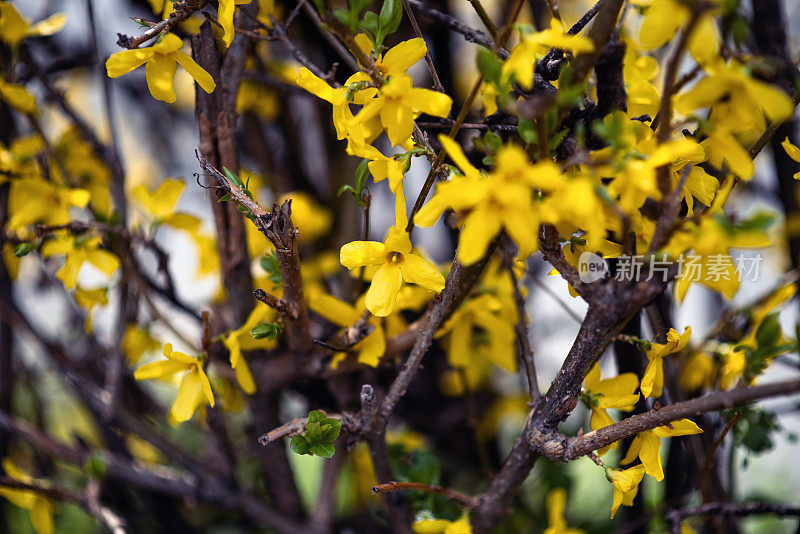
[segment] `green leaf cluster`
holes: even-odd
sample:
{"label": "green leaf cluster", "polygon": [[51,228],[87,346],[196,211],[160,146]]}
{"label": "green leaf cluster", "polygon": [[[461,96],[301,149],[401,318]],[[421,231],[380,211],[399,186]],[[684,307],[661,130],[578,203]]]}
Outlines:
{"label": "green leaf cluster", "polygon": [[290,446],[292,451],[298,454],[309,455],[314,455],[326,458],[332,458],[335,452],[334,443],[341,431],[342,420],[327,417],[324,412],[318,410],[314,410],[309,413],[305,433],[296,435],[291,440]]}

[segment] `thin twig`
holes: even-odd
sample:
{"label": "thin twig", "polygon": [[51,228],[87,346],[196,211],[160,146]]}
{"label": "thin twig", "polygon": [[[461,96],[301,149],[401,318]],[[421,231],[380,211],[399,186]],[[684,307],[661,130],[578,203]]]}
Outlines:
{"label": "thin twig", "polygon": [[173,5],[174,10],[169,14],[168,18],[152,25],[150,28],[138,36],[131,38],[119,33],[117,44],[128,49],[134,49],[164,32],[170,32],[175,26],[189,18],[192,14],[201,9],[208,3],[208,0],[184,0]]}
{"label": "thin twig", "polygon": [[716,452],[728,432],[732,429],[734,425],[741,416],[741,412],[736,412],[717,438],[708,452],[703,466],[701,478],[700,492],[705,502],[707,494],[707,485],[708,477],[710,473]]}
{"label": "thin twig", "polygon": [[[429,49],[426,45],[425,59],[435,88],[438,92],[444,93],[445,89],[442,85],[439,77]],[[406,14],[412,26],[417,37],[424,40],[423,36],[414,14],[409,5],[407,0],[402,0],[402,4]]]}
{"label": "thin twig", "polygon": [[421,491],[441,495],[449,499],[456,500],[460,502],[469,508],[475,506],[475,498],[457,490],[437,485],[409,482],[403,482],[389,481],[372,487],[372,494],[386,493],[401,490],[408,490]]}

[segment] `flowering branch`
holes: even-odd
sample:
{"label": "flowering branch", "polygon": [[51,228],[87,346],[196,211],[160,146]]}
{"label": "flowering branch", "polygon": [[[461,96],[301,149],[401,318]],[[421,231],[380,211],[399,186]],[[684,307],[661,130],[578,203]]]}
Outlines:
{"label": "flowering branch", "polygon": [[193,14],[203,8],[208,2],[208,0],[183,0],[174,4],[174,10],[169,14],[168,18],[154,24],[147,30],[138,36],[134,37],[129,37],[123,34],[118,34],[118,39],[117,44],[122,47],[129,49],[135,49],[164,32],[169,32],[180,23],[186,20]]}

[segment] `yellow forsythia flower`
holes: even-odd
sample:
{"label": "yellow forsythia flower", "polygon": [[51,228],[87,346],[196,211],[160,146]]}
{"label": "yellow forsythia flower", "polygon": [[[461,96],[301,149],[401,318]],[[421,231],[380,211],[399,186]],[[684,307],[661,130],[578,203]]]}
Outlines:
{"label": "yellow forsythia flower", "polygon": [[646,353],[649,362],[641,381],[641,388],[642,394],[646,397],[661,397],[664,382],[663,363],[663,357],[681,351],[687,345],[691,335],[691,328],[687,327],[683,334],[678,334],[677,330],[671,328],[667,334],[667,343],[663,344],[653,343],[651,347]]}
{"label": "yellow forsythia flower", "polygon": [[431,291],[438,292],[444,288],[444,277],[433,265],[419,255],[412,253],[412,246],[408,234],[403,227],[391,227],[384,243],[369,241],[357,241],[345,244],[340,251],[340,263],[349,269],[355,269],[365,266],[379,266],[372,279],[365,301],[367,309],[374,315],[385,318],[393,311],[398,293],[404,280],[421,286]]}
{"label": "yellow forsythia flower", "polygon": [[[587,375],[584,381],[584,390],[583,401],[591,411],[590,426],[593,431],[614,424],[613,420],[605,410],[609,409],[616,409],[627,412],[632,411],[640,396],[636,391],[639,386],[638,377],[633,373],[624,373],[612,378],[602,379],[599,363],[594,365],[592,369]],[[602,456],[610,448],[618,448],[618,442],[614,442],[610,447],[605,447],[597,453]]]}
{"label": "yellow forsythia flower", "polygon": [[134,374],[135,380],[161,379],[173,376],[178,373],[185,372],[180,384],[178,394],[172,406],[170,413],[171,418],[177,422],[183,422],[189,420],[198,408],[205,404],[213,407],[215,403],[212,389],[208,378],[203,369],[203,364],[200,359],[181,352],[173,351],[172,344],[168,343],[164,345],[163,354],[167,359],[150,363],[138,368]]}
{"label": "yellow forsythia flower", "polygon": [[255,339],[250,331],[262,322],[274,322],[277,318],[277,313],[265,304],[258,302],[245,322],[239,329],[229,332],[223,339],[223,343],[229,351],[229,359],[239,384],[246,393],[254,394],[257,388],[249,367],[242,352],[262,348],[273,348],[277,343],[275,339]]}
{"label": "yellow forsythia flower", "polygon": [[638,455],[647,473],[660,482],[664,477],[660,453],[660,438],[696,434],[704,432],[695,423],[688,419],[682,419],[663,426],[658,427],[640,433],[634,438],[624,459],[620,461],[621,466],[631,463]]}
{"label": "yellow forsythia flower", "polygon": [[503,65],[502,73],[506,79],[510,79],[512,74],[516,82],[525,89],[530,89],[533,82],[534,67],[537,59],[541,58],[552,48],[556,48],[577,54],[587,52],[591,52],[595,49],[592,41],[583,36],[567,35],[561,22],[552,19],[550,28],[542,31],[523,35],[519,44],[513,48],[510,55]]}
{"label": "yellow forsythia flower", "polygon": [[610,468],[606,468],[606,478],[612,483],[614,491],[610,518],[613,518],[620,505],[631,506],[638,491],[638,486],[642,479],[645,473],[645,467],[641,463],[631,468],[624,470]]}
{"label": "yellow forsythia flower", "polygon": [[35,24],[31,24],[23,17],[19,13],[13,4],[4,1],[0,3],[0,40],[12,46],[17,45],[27,37],[47,36],[56,33],[62,29],[67,19],[66,15],[62,13],[55,14]]}
{"label": "yellow forsythia flower", "polygon": [[216,86],[212,76],[195,62],[191,57],[180,51],[183,43],[180,38],[173,34],[167,34],[162,40],[150,47],[121,51],[111,55],[106,62],[107,73],[110,78],[116,78],[130,72],[144,64],[148,87],[153,97],[159,100],[170,103],[175,102],[176,97],[173,85],[177,64],[180,64],[207,93],[213,92]]}
{"label": "yellow forsythia flower", "polygon": [[88,262],[108,276],[112,275],[120,265],[120,261],[115,255],[101,247],[101,237],[88,238],[76,237],[66,232],[62,232],[59,236],[46,242],[42,248],[42,256],[46,257],[63,254],[65,255],[65,262],[61,269],[55,275],[62,281],[67,289],[72,289],[76,287],[78,276],[84,263]]}

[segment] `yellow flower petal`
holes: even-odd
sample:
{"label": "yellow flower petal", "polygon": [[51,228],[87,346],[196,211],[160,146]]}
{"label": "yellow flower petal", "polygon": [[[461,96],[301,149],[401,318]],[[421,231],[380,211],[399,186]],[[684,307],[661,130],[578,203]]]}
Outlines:
{"label": "yellow flower petal", "polygon": [[183,45],[183,41],[175,34],[169,33],[159,42],[152,47],[155,52],[164,55],[170,54],[180,49]]}
{"label": "yellow flower petal", "polygon": [[459,236],[459,243],[457,253],[459,260],[465,265],[470,265],[479,261],[485,254],[491,241],[500,231],[500,220],[494,212],[480,206],[467,216]]}
{"label": "yellow flower petal", "polygon": [[180,363],[184,365],[192,365],[199,361],[195,358],[182,352],[174,351],[171,343],[166,343],[163,349],[163,355],[170,360]]}
{"label": "yellow flower petal", "polygon": [[151,48],[127,50],[114,53],[107,59],[106,64],[107,73],[110,78],[115,78],[128,73],[142,65],[153,56],[155,51]]}
{"label": "yellow flower petal", "polygon": [[402,274],[399,265],[392,263],[384,263],[377,271],[373,277],[371,284],[366,295],[365,305],[372,314],[379,317],[386,317],[393,311],[398,292],[402,283]]}
{"label": "yellow flower petal", "polygon": [[379,64],[380,69],[387,76],[391,76],[404,75],[409,68],[423,58],[427,52],[427,48],[424,39],[420,38],[414,38],[400,43],[385,53]]}
{"label": "yellow flower petal", "polygon": [[405,280],[435,292],[440,292],[444,287],[445,280],[442,274],[430,263],[421,257],[415,254],[405,254],[401,266],[401,272]]}
{"label": "yellow flower petal", "polygon": [[416,111],[425,113],[429,115],[444,118],[449,114],[452,104],[452,99],[446,94],[427,89],[414,88],[404,97],[403,101],[408,104]]}
{"label": "yellow flower petal", "polygon": [[197,372],[189,372],[184,375],[179,388],[178,394],[171,408],[171,415],[174,420],[178,422],[183,422],[189,420],[200,405],[204,395],[200,377]]}
{"label": "yellow flower petal", "polygon": [[642,445],[639,453],[639,457],[646,469],[646,473],[652,476],[658,481],[663,480],[664,476],[660,454],[660,439],[651,431],[646,431],[640,434],[642,441]]}
{"label": "yellow flower petal", "polygon": [[29,25],[16,9],[14,5],[9,2],[0,2],[0,38],[7,43],[11,45],[16,45],[26,37],[28,31]]}
{"label": "yellow flower petal", "polygon": [[215,89],[216,85],[213,77],[189,56],[182,52],[178,51],[173,53],[171,57],[181,65],[205,92],[211,94]]}
{"label": "yellow flower petal", "polygon": [[319,294],[315,295],[309,295],[309,307],[313,311],[334,324],[344,327],[353,325],[359,318],[360,314],[354,307],[331,295],[325,294]]}
{"label": "yellow flower petal", "polygon": [[349,269],[357,268],[362,266],[382,264],[386,259],[384,251],[384,244],[372,241],[355,241],[343,245],[340,250],[340,263]]}
{"label": "yellow flower petal", "polygon": [[652,431],[659,437],[667,437],[689,435],[701,433],[704,431],[699,426],[689,419],[683,419],[672,422],[668,425],[657,427]]}
{"label": "yellow flower petal", "polygon": [[384,247],[386,252],[392,251],[407,254],[411,253],[412,247],[409,236],[404,227],[393,226],[389,228],[385,241]]}
{"label": "yellow flower petal", "polygon": [[344,99],[344,91],[335,89],[326,82],[312,73],[309,69],[303,67],[299,69],[296,81],[297,85],[314,95],[330,103],[335,106],[343,104]]}
{"label": "yellow flower petal", "polygon": [[458,143],[451,138],[441,133],[438,138],[446,152],[460,170],[468,177],[480,177],[480,173],[469,161]]}
{"label": "yellow flower petal", "polygon": [[187,370],[187,366],[179,362],[168,360],[161,360],[144,365],[135,371],[134,376],[135,380],[143,380],[167,378],[179,372]]}
{"label": "yellow flower petal", "polygon": [[170,57],[157,54],[147,61],[145,68],[147,84],[152,96],[158,100],[170,103],[175,102],[176,98],[173,83],[177,65],[176,61]]}
{"label": "yellow flower petal", "polygon": [[61,30],[64,26],[67,20],[67,15],[63,13],[57,13],[34,24],[29,27],[27,34],[32,37],[39,36],[46,36],[54,34]]}
{"label": "yellow flower petal", "polygon": [[[196,368],[196,374],[197,374],[204,394],[208,403],[212,407],[214,407],[215,403],[213,392],[208,378],[203,369],[198,365]],[[255,392],[255,385],[246,363],[242,357],[239,365],[237,365],[237,369],[243,370],[246,369],[246,374],[249,375],[249,382],[248,386],[251,386],[251,391],[247,391],[248,388],[243,387],[245,391],[251,394]]]}
{"label": "yellow flower petal", "polygon": [[783,148],[791,159],[797,162],[800,162],[800,148],[792,144],[789,140],[788,135],[781,144]]}

